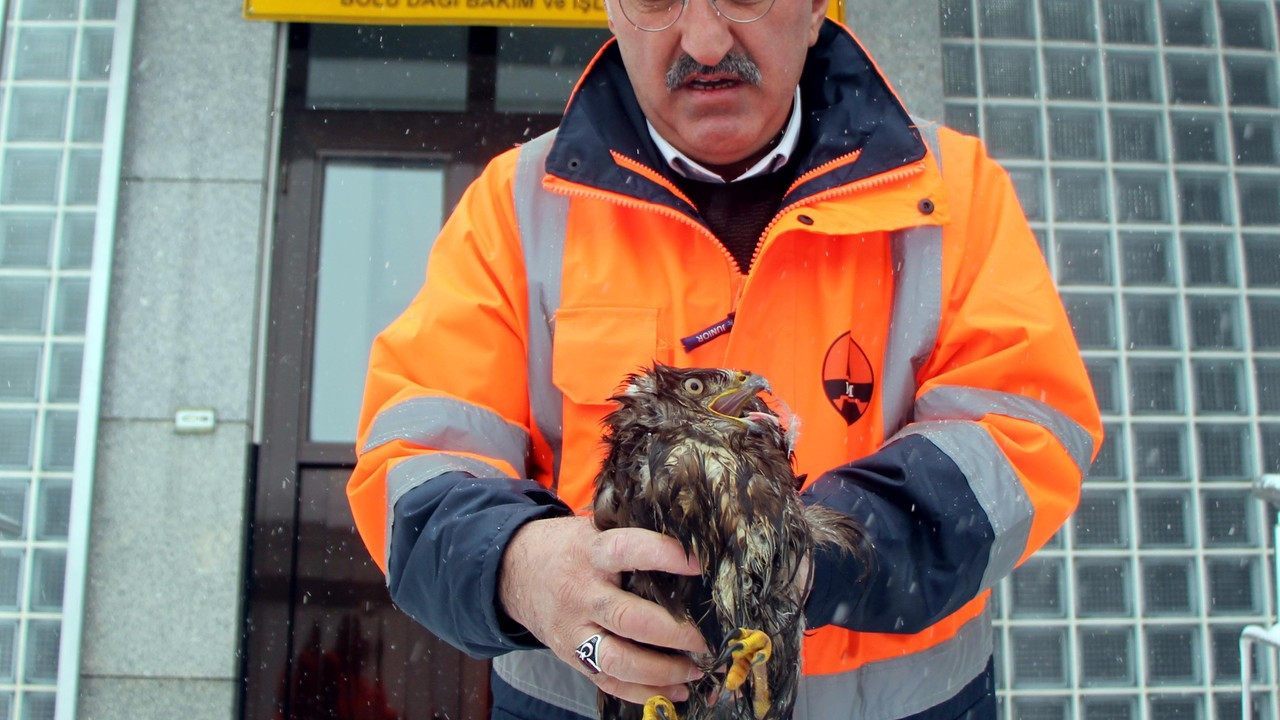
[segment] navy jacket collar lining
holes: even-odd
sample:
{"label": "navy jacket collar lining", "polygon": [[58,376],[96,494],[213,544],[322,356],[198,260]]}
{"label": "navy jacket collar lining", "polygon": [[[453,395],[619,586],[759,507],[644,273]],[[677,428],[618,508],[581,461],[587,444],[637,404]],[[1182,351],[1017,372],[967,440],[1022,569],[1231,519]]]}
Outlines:
{"label": "navy jacket collar lining", "polygon": [[[831,188],[877,175],[918,160],[925,156],[925,145],[907,113],[861,47],[843,27],[826,20],[816,44],[809,52],[799,86],[803,99],[803,115],[796,177],[858,150],[858,160],[821,174],[792,189],[783,202],[788,205]],[[696,217],[696,211],[661,185],[616,165],[610,151],[616,151],[675,181],[675,174],[662,157],[648,133],[645,120],[628,79],[615,40],[611,39],[584,74],[567,108],[554,145],[547,159],[547,172],[565,180],[640,199],[672,206]]]}

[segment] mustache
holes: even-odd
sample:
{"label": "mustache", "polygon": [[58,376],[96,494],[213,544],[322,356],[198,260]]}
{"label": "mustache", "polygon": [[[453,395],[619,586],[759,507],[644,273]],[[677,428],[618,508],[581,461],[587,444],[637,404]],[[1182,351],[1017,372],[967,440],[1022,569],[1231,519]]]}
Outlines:
{"label": "mustache", "polygon": [[727,76],[757,87],[761,85],[762,79],[759,67],[750,56],[743,52],[731,51],[714,66],[707,66],[699,63],[687,54],[682,53],[672,64],[665,77],[667,91],[677,91],[691,76],[697,74]]}

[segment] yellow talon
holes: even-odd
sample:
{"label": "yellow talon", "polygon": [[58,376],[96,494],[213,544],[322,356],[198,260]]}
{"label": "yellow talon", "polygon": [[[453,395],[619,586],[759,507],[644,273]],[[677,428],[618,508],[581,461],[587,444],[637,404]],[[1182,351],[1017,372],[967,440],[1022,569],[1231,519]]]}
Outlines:
{"label": "yellow talon", "polygon": [[[724,684],[725,689],[731,692],[739,689],[745,681],[750,671],[757,677],[763,677],[763,665],[771,655],[771,640],[764,631],[740,629],[731,636],[732,645],[730,647],[731,663]],[[764,691],[766,703],[769,694],[766,686]],[[757,687],[755,694],[759,697],[760,691]],[[757,686],[764,684],[756,681]]]}
{"label": "yellow talon", "polygon": [[659,695],[655,695],[647,700],[644,706],[642,720],[679,720],[672,702],[666,697]]}

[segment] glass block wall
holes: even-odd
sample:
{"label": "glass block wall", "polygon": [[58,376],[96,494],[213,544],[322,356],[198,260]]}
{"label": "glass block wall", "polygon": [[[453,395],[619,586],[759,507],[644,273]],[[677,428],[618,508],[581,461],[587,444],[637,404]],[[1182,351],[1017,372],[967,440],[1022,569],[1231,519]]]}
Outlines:
{"label": "glass block wall", "polygon": [[[1008,169],[1062,293],[1104,413],[1107,436],[1071,525],[999,588],[997,648],[1002,718],[1241,718],[1238,634],[1245,624],[1264,622],[1274,611],[1269,549],[1271,513],[1250,495],[1250,481],[1261,472],[1280,472],[1280,129],[1277,4],[1271,0],[940,0],[947,124],[985,138],[992,154]],[[1275,664],[1269,652],[1259,651],[1258,680],[1274,688]],[[1275,717],[1275,692],[1261,692],[1255,701],[1257,717]]]}
{"label": "glass block wall", "polygon": [[0,718],[53,718],[57,674],[77,412],[109,72],[116,0],[0,0],[3,21],[0,98]]}

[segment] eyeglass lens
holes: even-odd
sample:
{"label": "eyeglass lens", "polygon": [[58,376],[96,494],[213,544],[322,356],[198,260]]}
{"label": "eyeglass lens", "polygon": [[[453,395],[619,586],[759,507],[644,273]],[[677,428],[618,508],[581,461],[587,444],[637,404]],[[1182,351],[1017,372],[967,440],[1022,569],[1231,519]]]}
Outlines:
{"label": "eyeglass lens", "polygon": [[[689,0],[618,0],[624,16],[639,29],[649,31],[659,31],[668,28],[678,20]],[[748,23],[758,20],[768,13],[775,0],[709,0],[721,15],[736,23]]]}

